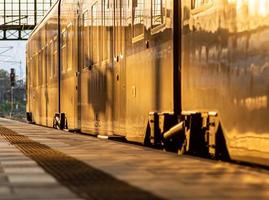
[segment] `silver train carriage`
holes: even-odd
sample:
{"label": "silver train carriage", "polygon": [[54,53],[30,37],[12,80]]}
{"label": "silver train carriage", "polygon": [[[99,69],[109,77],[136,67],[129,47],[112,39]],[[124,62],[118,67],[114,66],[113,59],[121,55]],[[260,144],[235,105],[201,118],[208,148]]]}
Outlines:
{"label": "silver train carriage", "polygon": [[118,0],[59,0],[51,9],[30,36],[27,48],[27,116],[28,120],[41,125],[84,132],[108,137],[120,136],[132,141],[178,149],[179,154],[186,152],[261,164],[269,166],[269,112],[268,108],[269,78],[269,2],[262,0]]}

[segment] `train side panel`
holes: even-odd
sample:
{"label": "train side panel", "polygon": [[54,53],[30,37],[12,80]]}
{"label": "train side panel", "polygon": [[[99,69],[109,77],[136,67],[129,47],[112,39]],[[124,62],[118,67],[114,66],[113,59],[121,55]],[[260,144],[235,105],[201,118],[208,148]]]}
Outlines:
{"label": "train side panel", "polygon": [[47,60],[47,90],[47,122],[49,127],[53,127],[53,118],[55,113],[58,112],[58,79],[57,75],[58,71],[58,50],[57,43],[58,45],[57,39],[58,41],[57,30],[57,19],[56,15],[53,19],[49,20],[48,27],[48,31],[49,37],[47,51],[48,49]]}
{"label": "train side panel", "polygon": [[60,102],[61,112],[64,113],[67,121],[67,126],[70,130],[74,129],[78,129],[78,100],[77,102],[78,94],[77,78],[78,62],[77,58],[78,56],[77,52],[78,50],[78,14],[77,16],[78,8],[78,2],[75,0],[62,0],[60,7],[60,22],[61,44],[60,43],[61,53],[60,57],[61,61],[61,65],[60,69],[61,71],[60,96],[61,94]]}
{"label": "train side panel", "polygon": [[40,115],[41,111],[41,109],[38,105],[40,93],[40,88],[38,80],[38,37],[36,36],[31,38],[30,42],[28,44],[28,48],[27,52],[32,55],[29,58],[29,63],[27,67],[28,68],[27,73],[28,73],[28,77],[32,78],[27,82],[28,86],[28,112],[32,112],[32,118],[36,123],[40,123],[41,121]]}
{"label": "train side panel", "polygon": [[39,123],[43,125],[47,125],[47,95],[46,97],[47,89],[47,79],[46,75],[47,71],[46,64],[47,60],[46,59],[46,48],[47,48],[46,44],[47,40],[46,33],[46,25],[43,27],[42,27],[40,35],[41,36],[40,41],[40,49],[38,53],[38,66],[39,70],[38,74],[39,84],[39,99],[40,115],[40,119]]}
{"label": "train side panel", "polygon": [[117,128],[113,121],[114,104],[114,87],[115,75],[114,77],[115,70],[113,67],[113,22],[113,5],[112,1],[81,1],[80,30],[79,56],[80,82],[80,125],[83,132],[95,134],[111,135],[116,128]]}
{"label": "train side panel", "polygon": [[269,11],[269,2],[260,0],[254,1],[225,1],[219,0],[197,1],[189,1],[183,0],[182,5],[182,106],[183,111],[192,112],[208,112],[213,111],[218,113],[230,156],[234,159],[259,163],[268,164],[269,150],[269,110],[268,106],[269,84],[268,62],[269,58],[269,31],[268,27]]}
{"label": "train side panel", "polygon": [[[81,25],[82,37],[80,70],[81,68],[81,129],[83,132],[107,134],[115,134],[125,136],[130,140],[143,142],[145,137],[150,112],[163,113],[173,113],[174,104],[173,99],[173,31],[172,27],[173,9],[173,2],[169,0],[163,1],[156,0],[152,1],[139,0],[132,3],[124,1],[117,0],[104,5],[105,1],[83,1],[81,9]],[[103,18],[95,13],[103,13]],[[152,16],[151,17],[151,13],[156,13]]]}
{"label": "train side panel", "polygon": [[54,114],[56,113],[58,109],[57,105],[58,97],[57,93],[58,89],[57,64],[58,60],[57,53],[57,46],[58,8],[58,4],[55,4],[51,11],[47,15],[40,24],[34,31],[31,35],[28,42],[27,47],[27,53],[29,60],[27,67],[28,86],[27,92],[28,96],[27,105],[27,112],[31,112],[32,116],[32,121],[38,124],[52,127],[53,119]]}
{"label": "train side panel", "polygon": [[131,140],[138,140],[143,141],[149,119],[149,113],[173,113],[174,104],[173,99],[173,31],[172,27],[173,11],[173,1],[170,0],[162,1],[155,0],[151,1],[138,0],[132,9],[129,8],[127,14],[129,22],[126,34],[126,57],[126,95],[127,99],[126,104],[126,126],[128,131],[127,138]]}

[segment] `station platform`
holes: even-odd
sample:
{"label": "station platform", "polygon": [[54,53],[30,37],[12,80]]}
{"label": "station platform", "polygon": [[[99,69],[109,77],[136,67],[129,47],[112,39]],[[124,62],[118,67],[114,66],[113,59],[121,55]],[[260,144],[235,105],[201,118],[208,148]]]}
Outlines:
{"label": "station platform", "polygon": [[91,136],[67,132],[25,123],[0,118],[0,199],[9,200],[29,199],[40,200],[51,199],[55,200],[106,199],[147,199],[229,199],[269,199],[269,170],[257,168],[187,156],[179,156],[175,154],[141,146],[96,138]]}

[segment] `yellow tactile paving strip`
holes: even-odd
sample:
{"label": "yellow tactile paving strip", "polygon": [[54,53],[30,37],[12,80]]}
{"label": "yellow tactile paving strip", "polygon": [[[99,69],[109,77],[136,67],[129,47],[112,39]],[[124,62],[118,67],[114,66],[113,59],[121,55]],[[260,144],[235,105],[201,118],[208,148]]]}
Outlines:
{"label": "yellow tactile paving strip", "polygon": [[110,175],[92,167],[79,160],[62,153],[36,141],[32,140],[28,137],[17,133],[0,125],[0,135],[4,137],[10,144],[16,147],[26,156],[34,161],[48,173],[54,177],[57,181],[65,186],[82,198],[93,200],[120,199],[159,199],[158,197],[128,184],[115,178]]}
{"label": "yellow tactile paving strip", "polygon": [[165,199],[269,199],[269,174],[267,170],[257,169],[228,163],[206,160],[199,158],[185,156],[179,157],[174,154],[164,152],[148,148],[106,140],[101,140],[93,137],[60,131],[52,129],[8,120],[4,119],[0,119],[0,125],[10,129],[21,135],[27,136],[31,140],[45,145],[51,148],[77,160],[81,161],[89,166],[102,171],[117,179],[128,183],[128,184],[149,192],[154,195]]}

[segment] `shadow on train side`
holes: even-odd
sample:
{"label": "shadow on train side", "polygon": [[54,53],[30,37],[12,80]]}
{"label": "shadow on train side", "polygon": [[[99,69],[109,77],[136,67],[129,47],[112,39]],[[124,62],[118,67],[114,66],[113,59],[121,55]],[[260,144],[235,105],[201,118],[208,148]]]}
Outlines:
{"label": "shadow on train side", "polygon": [[[81,94],[81,120],[81,124],[83,124],[82,130],[87,132],[96,133],[113,128],[113,119],[114,121],[113,110],[115,109],[114,102],[115,97],[114,90],[113,68],[111,67],[111,63],[105,62],[99,62],[95,64],[90,64],[94,62],[90,58],[86,58],[88,64],[89,62],[88,68],[84,69],[83,70],[81,78]],[[90,127],[90,130],[87,128]],[[108,122],[112,121],[112,123]]]}
{"label": "shadow on train side", "polygon": [[104,70],[109,72],[104,72],[98,67],[92,67],[92,69],[90,69],[90,77],[88,80],[88,90],[87,103],[92,107],[92,111],[94,116],[95,126],[95,130],[97,133],[100,125],[100,114],[104,115],[104,119],[102,120],[107,121],[108,117],[106,111],[108,106],[112,103],[108,96],[108,92],[107,77],[110,73],[111,75],[111,71],[108,67]]}

